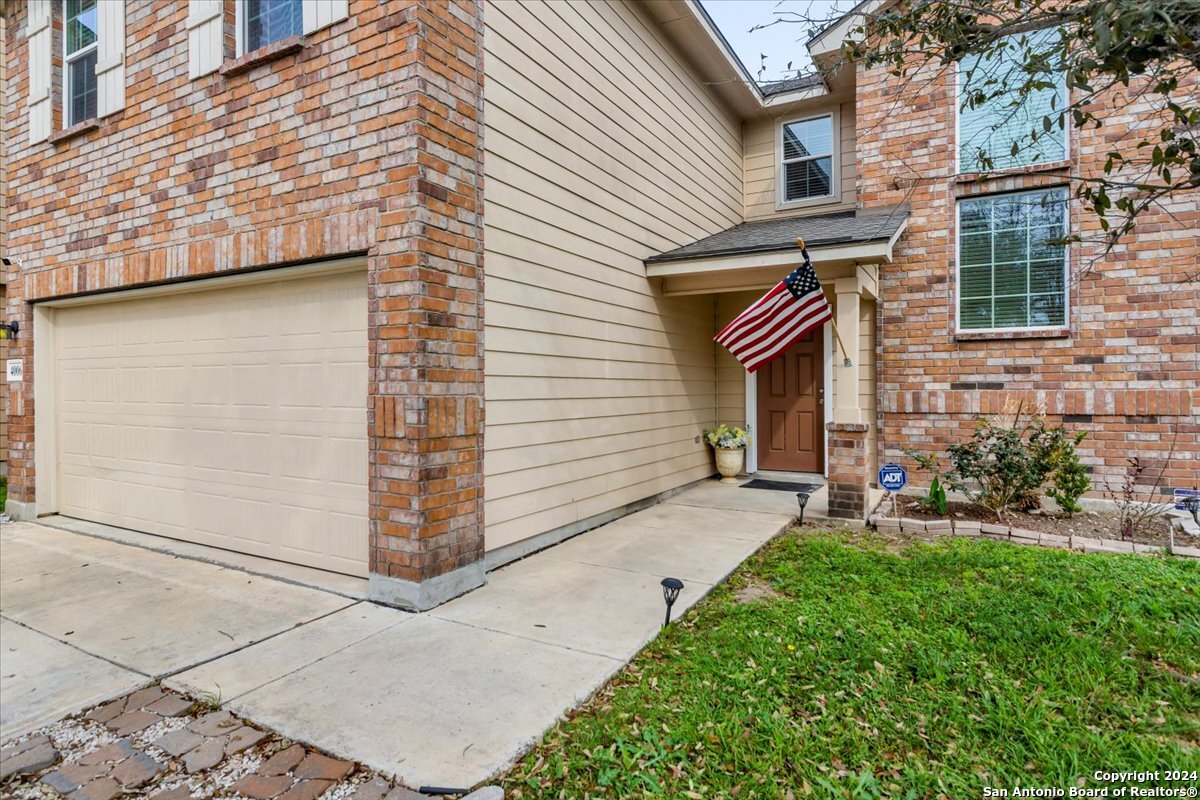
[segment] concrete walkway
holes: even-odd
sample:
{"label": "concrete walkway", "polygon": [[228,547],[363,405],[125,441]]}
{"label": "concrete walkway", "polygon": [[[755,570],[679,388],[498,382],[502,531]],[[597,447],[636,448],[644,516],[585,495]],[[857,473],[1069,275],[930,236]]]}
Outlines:
{"label": "concrete walkway", "polygon": [[412,615],[363,604],[174,677],[166,684],[190,692],[217,692],[232,711],[284,733],[397,776],[406,785],[473,786],[503,769],[567,710],[584,701],[658,632],[664,611],[660,582],[665,575],[682,578],[686,586],[674,610],[678,617],[791,520],[790,515],[688,506],[686,492],[672,500],[629,516],[489,574],[485,587],[424,614]]}
{"label": "concrete walkway", "polygon": [[[489,574],[487,586],[424,614],[414,615],[227,569],[33,525],[5,526],[3,614],[46,648],[31,645],[20,661],[26,682],[10,682],[5,663],[5,730],[9,730],[8,697],[22,696],[30,709],[32,664],[85,659],[100,677],[34,712],[15,713],[11,726],[28,728],[30,720],[65,714],[163,674],[167,687],[218,698],[224,706],[261,725],[396,776],[405,785],[474,786],[504,768],[569,709],[586,699],[658,632],[664,609],[659,581],[670,574],[687,584],[674,610],[677,617],[790,522],[794,513],[782,503],[766,509],[743,508],[757,492],[712,482]],[[61,559],[98,564],[93,548],[104,549],[104,569],[127,569],[130,577],[118,587],[70,581],[62,567],[41,591],[9,590],[8,581],[42,583],[41,573],[55,560],[35,551],[50,546]],[[105,617],[138,628],[139,646],[86,621],[111,603],[116,607]],[[194,577],[173,576],[160,584],[166,565],[197,570]],[[176,626],[175,636],[158,631],[162,626]]]}

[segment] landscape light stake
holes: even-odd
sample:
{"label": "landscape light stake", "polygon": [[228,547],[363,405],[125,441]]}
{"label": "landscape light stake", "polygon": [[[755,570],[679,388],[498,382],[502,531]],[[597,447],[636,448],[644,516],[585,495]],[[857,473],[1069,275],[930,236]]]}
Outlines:
{"label": "landscape light stake", "polygon": [[1184,507],[1192,516],[1197,525],[1200,526],[1200,495],[1192,495],[1185,498],[1183,503]]}
{"label": "landscape light stake", "polygon": [[802,492],[798,492],[796,496],[800,509],[799,524],[802,525],[803,521],[805,508],[810,498],[810,494]]}
{"label": "landscape light stake", "polygon": [[662,580],[663,594],[666,605],[666,613],[663,625],[664,630],[669,625],[671,616],[671,610],[678,597],[678,596],[684,585],[682,581],[676,578],[667,577]]}

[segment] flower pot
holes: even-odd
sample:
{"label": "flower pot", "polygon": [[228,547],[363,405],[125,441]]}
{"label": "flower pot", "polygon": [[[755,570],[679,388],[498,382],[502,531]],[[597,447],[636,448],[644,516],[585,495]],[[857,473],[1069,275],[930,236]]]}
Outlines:
{"label": "flower pot", "polygon": [[715,448],[717,470],[722,476],[721,482],[733,484],[737,482],[736,478],[743,470],[745,455],[745,448]]}

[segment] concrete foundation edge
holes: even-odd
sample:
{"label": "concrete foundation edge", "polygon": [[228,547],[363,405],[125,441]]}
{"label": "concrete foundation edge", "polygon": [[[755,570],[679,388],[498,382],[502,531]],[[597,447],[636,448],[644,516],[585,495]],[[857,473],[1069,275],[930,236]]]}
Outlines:
{"label": "concrete foundation edge", "polygon": [[36,502],[17,501],[12,499],[8,499],[5,504],[4,511],[13,521],[34,521],[37,517]]}
{"label": "concrete foundation edge", "polygon": [[426,611],[481,586],[486,582],[484,562],[480,561],[424,581],[417,582],[373,574],[368,578],[368,599],[373,602],[410,611]]}
{"label": "concrete foundation edge", "polygon": [[692,487],[712,479],[708,476],[601,513],[486,552],[484,559],[485,570],[489,572],[578,535],[655,505]]}

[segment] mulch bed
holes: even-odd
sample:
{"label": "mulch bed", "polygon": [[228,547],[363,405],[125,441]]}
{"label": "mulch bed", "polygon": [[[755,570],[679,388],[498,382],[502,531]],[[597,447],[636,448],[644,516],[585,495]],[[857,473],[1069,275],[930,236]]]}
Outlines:
{"label": "mulch bed", "polygon": [[[883,517],[897,517],[921,520],[954,519],[1007,524],[1011,527],[1064,536],[1080,536],[1120,540],[1119,517],[1116,513],[1085,511],[1070,517],[1047,513],[1009,512],[1000,521],[992,511],[968,502],[948,501],[948,515],[939,515],[927,509],[911,496],[900,495],[896,500],[896,514],[893,514],[891,499],[885,500],[876,513]],[[1165,518],[1159,517],[1143,527],[1130,541],[1140,544],[1168,546],[1171,540],[1169,528]],[[1192,546],[1200,545],[1191,541],[1194,537],[1176,534],[1177,544]]]}

